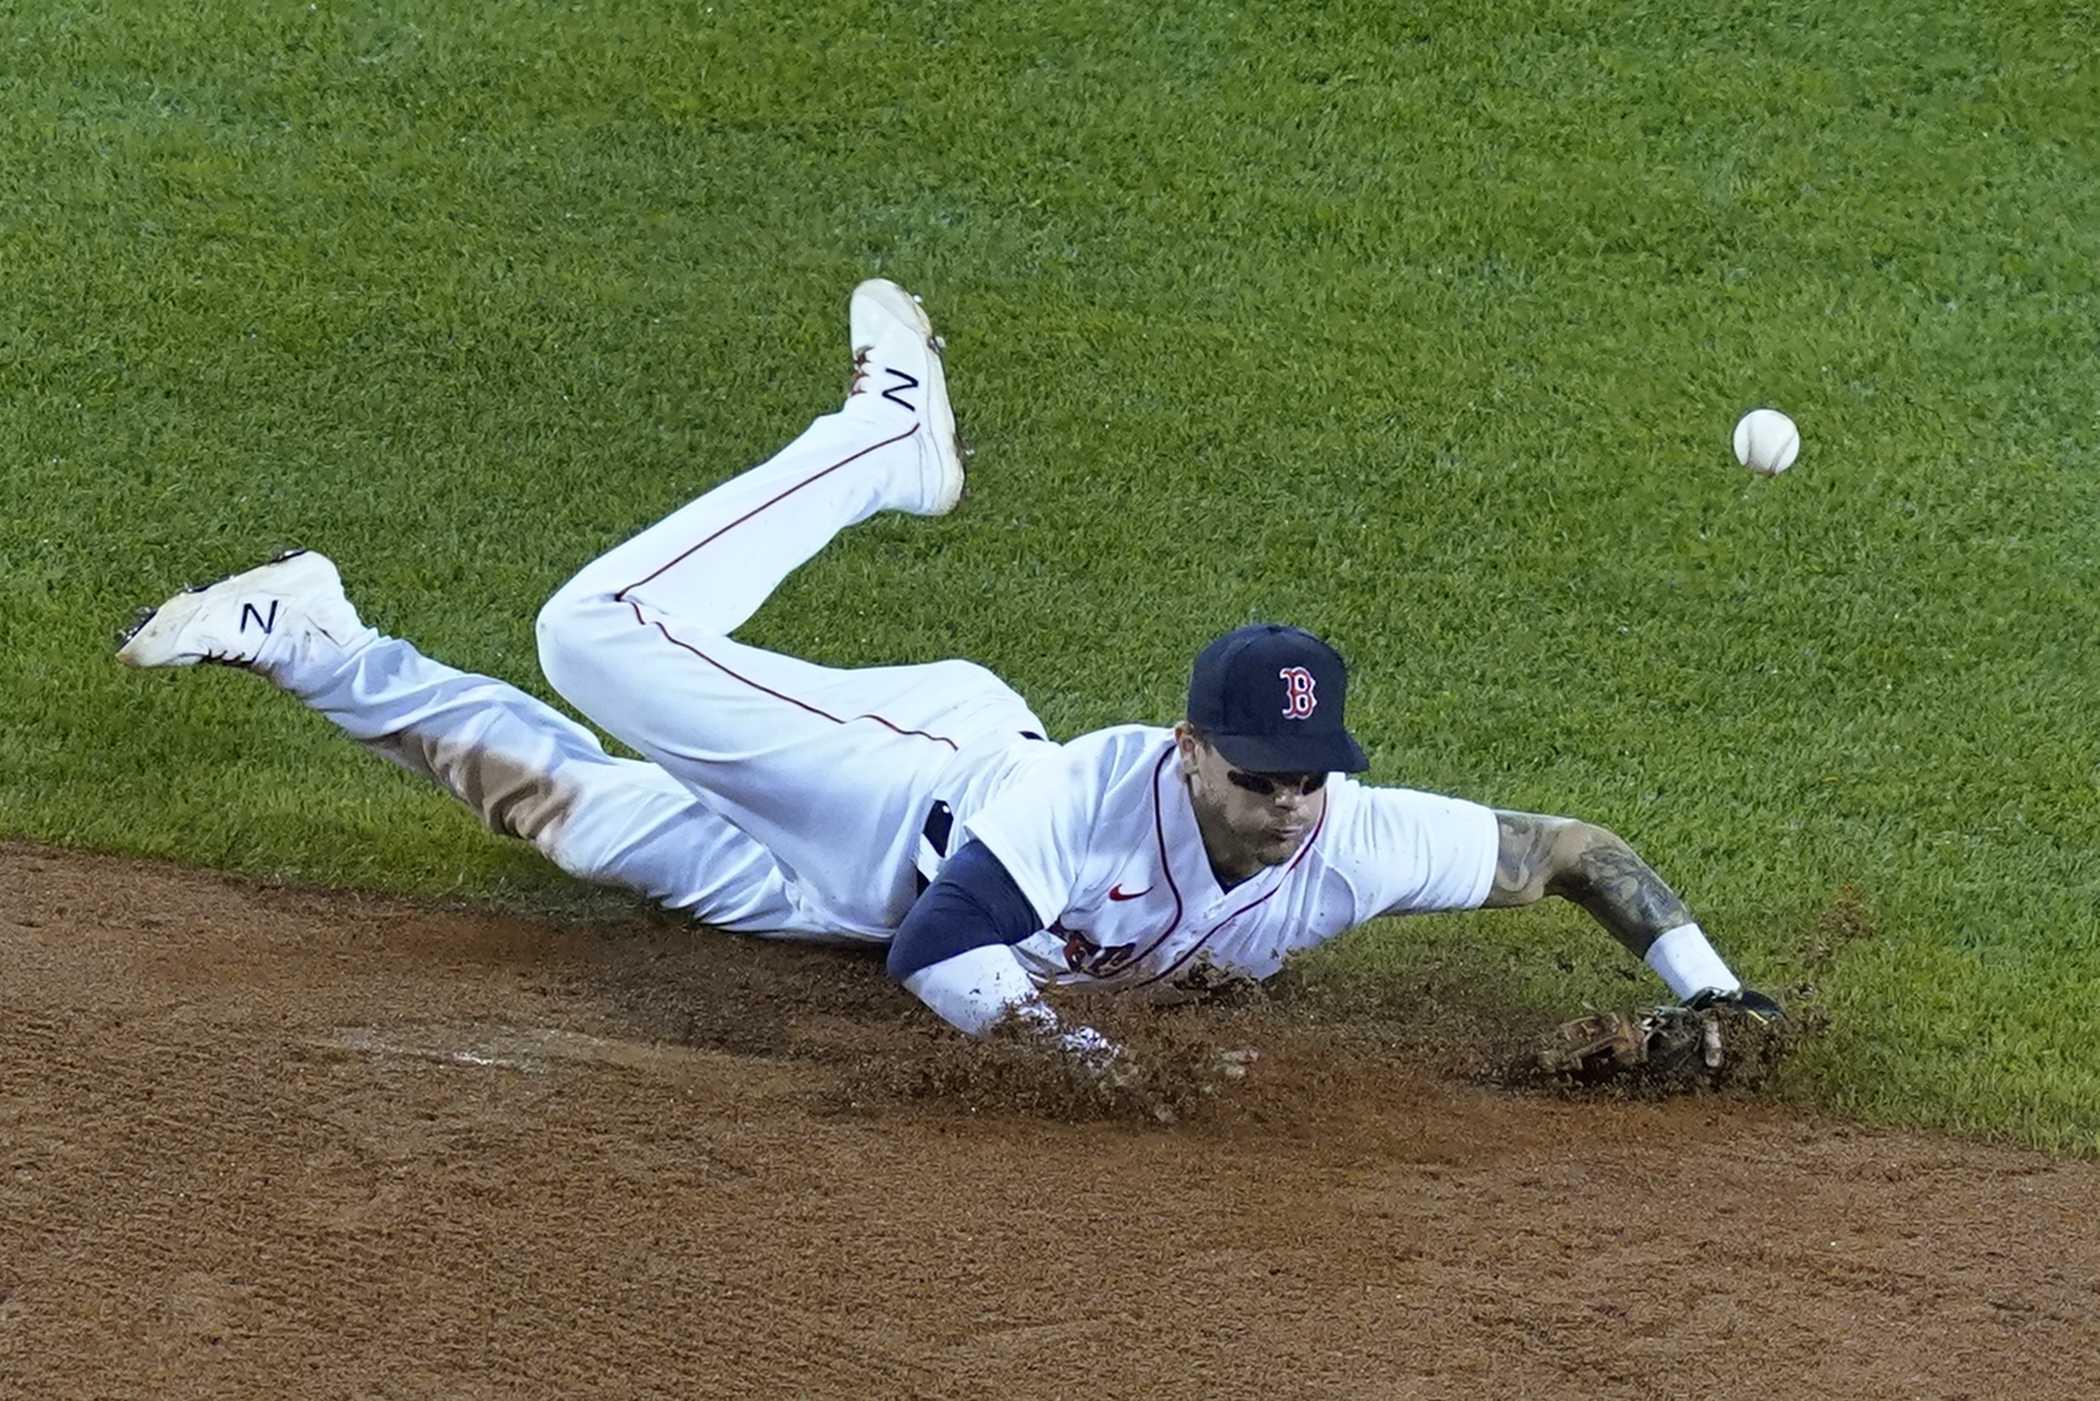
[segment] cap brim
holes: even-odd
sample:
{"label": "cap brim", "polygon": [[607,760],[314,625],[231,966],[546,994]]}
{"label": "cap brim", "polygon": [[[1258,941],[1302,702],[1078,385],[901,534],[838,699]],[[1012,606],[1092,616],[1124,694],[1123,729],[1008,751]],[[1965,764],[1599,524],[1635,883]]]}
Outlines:
{"label": "cap brim", "polygon": [[1345,730],[1321,734],[1284,737],[1206,734],[1208,740],[1233,766],[1247,772],[1285,774],[1302,773],[1361,772],[1369,767],[1364,750]]}

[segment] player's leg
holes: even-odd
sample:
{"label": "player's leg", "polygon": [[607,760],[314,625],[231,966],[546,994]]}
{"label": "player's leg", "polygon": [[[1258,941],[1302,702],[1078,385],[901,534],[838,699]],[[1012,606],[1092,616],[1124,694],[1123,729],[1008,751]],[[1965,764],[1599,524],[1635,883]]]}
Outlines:
{"label": "player's leg", "polygon": [[769,853],[664,771],[646,762],[609,756],[590,731],[508,683],[444,666],[397,639],[383,637],[294,693],[370,750],[432,781],[459,799],[494,833],[526,839],[563,870],[579,879],[620,886],[719,929],[795,936],[816,933],[790,897],[785,877]]}
{"label": "player's leg", "polygon": [[791,935],[817,933],[790,896],[784,875],[767,852],[662,770],[638,761],[614,758],[581,726],[509,684],[445,666],[363,624],[344,595],[334,566],[321,555],[301,553],[172,599],[137,627],[118,654],[129,666],[160,667],[216,662],[257,672],[329,718],[360,744],[452,792],[492,831],[528,840],[560,868],[582,879],[622,886],[719,928]]}
{"label": "player's leg", "polygon": [[857,381],[844,409],[820,419],[772,460],[718,487],[587,567],[548,602],[539,623],[542,670],[566,699],[604,728],[674,775],[773,852],[803,891],[842,927],[875,936],[888,929],[910,903],[912,866],[926,795],[957,753],[1004,726],[1008,734],[1037,725],[1021,700],[988,673],[964,662],[843,672],[742,645],[728,638],[790,571],[846,527],[885,507],[938,515],[959,497],[962,474],[936,341],[918,306],[891,283],[858,288],[851,305]]}
{"label": "player's leg", "polygon": [[885,508],[936,516],[952,511],[963,491],[963,467],[938,339],[917,302],[893,283],[873,281],[856,288],[849,307],[854,359],[853,381],[843,408],[818,420],[771,459],[730,479],[587,565],[558,592],[550,605],[558,613],[588,605],[655,610],[722,636],[735,632],[789,574],[845,528]]}
{"label": "player's leg", "polygon": [[962,662],[845,671],[826,668],[717,637],[685,635],[652,625],[589,635],[574,629],[565,634],[577,650],[542,659],[572,704],[597,717],[619,714],[626,741],[760,843],[781,863],[809,908],[842,933],[884,938],[911,905],[920,836],[945,782],[968,784],[974,764],[1042,726],[1011,691],[982,669]]}

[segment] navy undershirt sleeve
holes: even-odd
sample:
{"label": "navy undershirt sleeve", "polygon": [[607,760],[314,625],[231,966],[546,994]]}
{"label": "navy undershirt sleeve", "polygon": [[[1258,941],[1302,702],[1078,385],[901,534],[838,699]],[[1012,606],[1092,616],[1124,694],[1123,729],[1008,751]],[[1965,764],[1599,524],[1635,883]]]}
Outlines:
{"label": "navy undershirt sleeve", "polygon": [[1015,944],[1030,937],[1042,927],[1034,908],[1000,860],[982,842],[972,840],[944,862],[939,875],[913,905],[894,934],[887,956],[887,972],[898,980],[975,947],[994,943]]}

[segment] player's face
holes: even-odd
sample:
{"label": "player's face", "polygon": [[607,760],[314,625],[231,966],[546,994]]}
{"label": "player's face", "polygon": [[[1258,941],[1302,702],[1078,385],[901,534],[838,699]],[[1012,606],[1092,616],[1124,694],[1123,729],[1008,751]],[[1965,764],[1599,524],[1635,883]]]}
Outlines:
{"label": "player's face", "polygon": [[1211,863],[1222,879],[1235,882],[1292,859],[1324,811],[1326,774],[1256,774],[1234,768],[1218,751],[1183,725],[1176,730],[1182,771]]}

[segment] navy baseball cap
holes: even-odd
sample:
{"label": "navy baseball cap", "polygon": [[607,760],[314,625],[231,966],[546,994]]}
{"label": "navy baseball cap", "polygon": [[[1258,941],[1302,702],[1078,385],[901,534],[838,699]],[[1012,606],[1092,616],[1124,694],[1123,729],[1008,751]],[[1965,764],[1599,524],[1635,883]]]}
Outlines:
{"label": "navy baseball cap", "polygon": [[1346,666],[1337,652],[1309,632],[1281,624],[1255,624],[1235,630],[1206,646],[1196,659],[1191,678],[1187,718],[1233,766],[1256,773],[1299,773],[1360,772],[1369,767],[1364,751],[1345,728]]}

